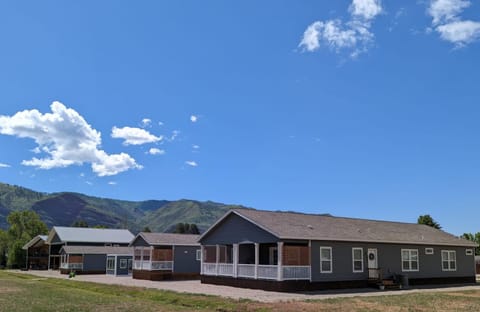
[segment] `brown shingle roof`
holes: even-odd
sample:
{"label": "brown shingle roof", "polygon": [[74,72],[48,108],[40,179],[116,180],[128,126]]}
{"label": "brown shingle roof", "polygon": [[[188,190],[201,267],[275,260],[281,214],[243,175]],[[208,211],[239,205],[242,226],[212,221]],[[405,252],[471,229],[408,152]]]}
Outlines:
{"label": "brown shingle roof", "polygon": [[197,241],[200,235],[189,234],[185,234],[163,233],[157,233],[141,232],[139,235],[143,237],[148,244],[153,245],[200,245]]}
{"label": "brown shingle roof", "polygon": [[233,212],[249,220],[273,234],[281,239],[297,239],[320,240],[343,241],[371,242],[386,243],[402,243],[432,245],[446,245],[476,247],[475,243],[455,236],[440,230],[424,225],[409,223],[393,222],[337,217],[322,215],[308,214],[289,212],[279,212],[265,211],[250,209],[234,209]]}
{"label": "brown shingle roof", "polygon": [[105,246],[63,246],[62,249],[68,254],[109,254],[126,255],[133,254],[133,247]]}

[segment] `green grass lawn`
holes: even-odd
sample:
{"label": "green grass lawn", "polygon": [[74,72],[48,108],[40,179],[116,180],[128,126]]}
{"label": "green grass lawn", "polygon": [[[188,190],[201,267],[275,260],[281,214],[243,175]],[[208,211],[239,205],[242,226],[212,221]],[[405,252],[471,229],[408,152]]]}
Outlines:
{"label": "green grass lawn", "polygon": [[251,311],[403,311],[480,311],[480,290],[443,292],[439,293],[428,292],[403,295],[366,297],[343,298],[312,301],[277,303],[261,303],[244,300],[227,299],[214,296],[182,294],[173,292],[132,287],[106,285],[61,279],[48,278],[41,278],[34,276],[0,271],[0,311],[93,311],[97,312],[106,311]]}

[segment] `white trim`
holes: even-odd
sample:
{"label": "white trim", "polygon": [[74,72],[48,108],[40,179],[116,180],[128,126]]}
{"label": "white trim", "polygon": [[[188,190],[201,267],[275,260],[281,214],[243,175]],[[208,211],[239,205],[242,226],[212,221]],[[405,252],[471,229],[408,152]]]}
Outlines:
{"label": "white trim", "polygon": [[[333,258],[332,247],[326,246],[320,246],[320,273],[332,273],[333,271]],[[330,252],[330,259],[322,260],[322,251],[323,249],[331,251]],[[326,269],[325,272],[322,268],[322,262],[325,261],[329,261],[330,263],[330,270],[327,271]]]}
{"label": "white trim", "polygon": [[196,249],[196,258],[195,256],[196,261],[201,261],[202,259],[202,249]]}
{"label": "white trim", "polygon": [[473,249],[471,249],[467,248],[465,251],[465,255],[469,256],[474,255]]}
{"label": "white trim", "polygon": [[[418,272],[419,270],[420,263],[419,258],[419,254],[418,249],[401,249],[401,266],[402,272]],[[416,259],[417,264],[417,268],[416,269],[412,269],[412,263],[415,262],[415,261],[411,259],[412,257],[412,253],[413,253],[416,252],[417,260]],[[409,263],[409,267],[408,269],[404,269],[403,264],[404,261]],[[408,259],[404,260],[403,255],[404,252],[408,252]]]}
{"label": "white trim", "polygon": [[426,247],[425,250],[425,254],[428,255],[433,255],[434,253],[434,248],[430,247]]}
{"label": "white trim", "polygon": [[[352,247],[352,269],[353,273],[363,273],[364,271],[364,261],[363,248],[361,247]],[[355,270],[355,262],[357,261],[361,261],[361,269],[359,270]],[[360,259],[355,259],[355,252],[356,250],[360,250]]]}
{"label": "white trim", "polygon": [[[455,271],[457,270],[456,251],[454,250],[441,250],[441,263],[442,271]],[[452,260],[455,264],[455,268],[453,270],[451,267],[450,263]],[[446,262],[448,263],[448,269],[444,269],[443,263]],[[447,259],[444,259],[444,253],[448,254],[447,255]],[[450,256],[452,253],[453,255],[453,261]]]}

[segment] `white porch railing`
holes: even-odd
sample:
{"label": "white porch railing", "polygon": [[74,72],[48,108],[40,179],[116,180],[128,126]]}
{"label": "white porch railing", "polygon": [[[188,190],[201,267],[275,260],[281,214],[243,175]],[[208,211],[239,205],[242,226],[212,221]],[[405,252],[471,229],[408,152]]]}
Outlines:
{"label": "white porch railing", "polygon": [[242,277],[253,278],[255,277],[255,265],[253,264],[238,264],[237,269],[238,274],[237,272],[238,277]]}
{"label": "white porch railing", "polygon": [[231,263],[218,263],[218,275],[229,276],[233,276],[233,264]]}
{"label": "white porch railing", "polygon": [[62,263],[60,266],[61,269],[81,270],[83,270],[83,263]]}
{"label": "white porch railing", "polygon": [[283,280],[299,280],[310,279],[311,274],[311,270],[310,266],[283,266]]}
{"label": "white porch railing", "polygon": [[173,268],[173,261],[145,261],[137,260],[133,262],[133,269],[138,270],[154,271],[155,270],[172,270]]}
{"label": "white porch railing", "polygon": [[173,268],[173,261],[152,261],[151,264],[151,270],[172,270]]}
{"label": "white porch railing", "polygon": [[[311,275],[311,270],[310,266],[282,266],[283,280],[309,280]],[[231,263],[218,263],[218,267],[216,263],[203,263],[202,271],[204,275],[210,275],[233,276],[234,270],[234,265]],[[257,279],[261,279],[276,280],[278,277],[278,265],[257,265]],[[237,276],[245,278],[255,278],[255,264],[237,264]]]}
{"label": "white porch railing", "polygon": [[272,279],[276,280],[277,279],[278,271],[278,266],[276,265],[258,265],[258,279]]}
{"label": "white porch railing", "polygon": [[204,275],[217,275],[216,266],[217,268],[216,263],[203,263],[203,266],[202,271]]}

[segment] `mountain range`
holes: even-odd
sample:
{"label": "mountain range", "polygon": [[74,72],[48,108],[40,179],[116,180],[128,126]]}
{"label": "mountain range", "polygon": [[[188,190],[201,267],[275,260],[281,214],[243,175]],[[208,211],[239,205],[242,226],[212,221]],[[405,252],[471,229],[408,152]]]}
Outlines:
{"label": "mountain range", "polygon": [[194,200],[183,199],[174,201],[162,200],[129,201],[89,196],[84,194],[68,192],[50,193],[38,192],[19,186],[0,183],[0,228],[5,229],[9,226],[6,219],[10,212],[18,210],[32,210],[39,214],[41,219],[49,226],[70,226],[77,221],[85,221],[90,226],[104,226],[110,228],[127,228],[135,233],[148,226],[155,233],[169,231],[179,222],[196,224],[200,231],[204,231],[229,209],[243,207],[236,205],[230,205],[208,201],[203,202]]}

